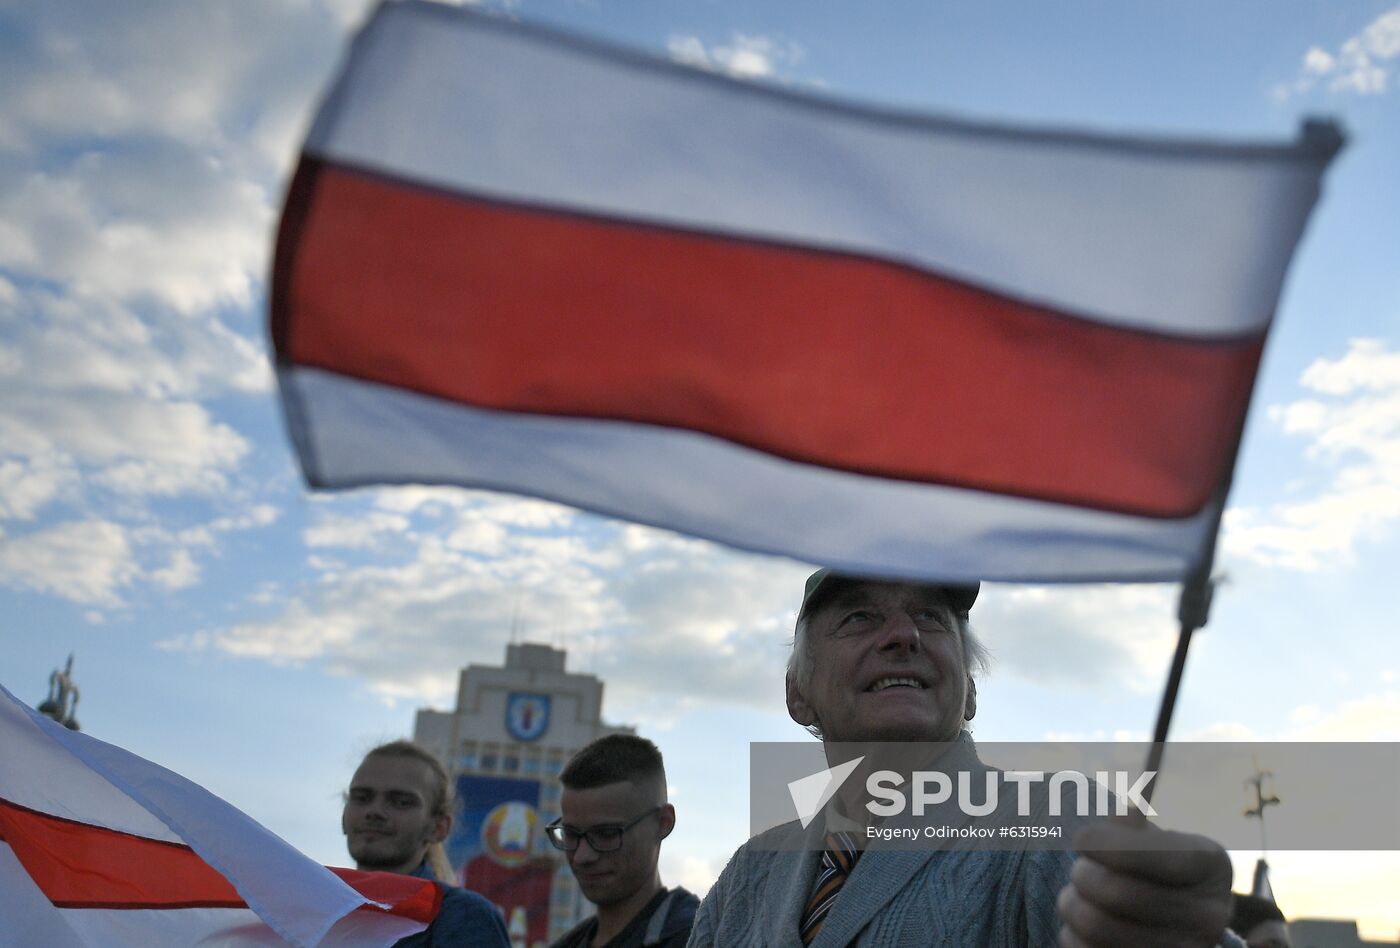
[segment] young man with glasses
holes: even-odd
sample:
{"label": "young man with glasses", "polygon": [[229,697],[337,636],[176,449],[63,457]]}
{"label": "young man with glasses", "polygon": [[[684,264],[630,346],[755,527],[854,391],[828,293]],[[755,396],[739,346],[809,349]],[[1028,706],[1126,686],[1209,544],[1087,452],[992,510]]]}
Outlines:
{"label": "young man with glasses", "polygon": [[699,898],[682,888],[665,889],[657,869],[661,843],[675,826],[675,808],[666,802],[666,782],[661,753],[651,741],[631,735],[613,735],[599,739],[578,752],[561,771],[561,818],[545,828],[550,840],[565,855],[583,894],[596,905],[597,913],[554,942],[553,948],[682,948],[688,939]]}

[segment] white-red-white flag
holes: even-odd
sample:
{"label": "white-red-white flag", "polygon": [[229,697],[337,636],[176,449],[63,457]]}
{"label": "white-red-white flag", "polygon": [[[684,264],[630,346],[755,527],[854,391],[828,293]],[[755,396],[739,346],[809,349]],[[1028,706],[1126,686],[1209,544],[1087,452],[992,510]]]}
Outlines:
{"label": "white-red-white flag", "polygon": [[7,948],[146,948],[169,945],[274,946],[383,946],[426,928],[441,906],[441,892],[433,882],[412,877],[325,868],[310,860],[240,811],[179,775],[117,747],[67,729],[32,710],[0,686],[0,946]]}
{"label": "white-red-white flag", "polygon": [[471,11],[409,1],[383,4],[362,31],[306,142],[282,218],[272,284],[272,331],[290,428],[310,484],[329,487],[405,482],[461,484],[519,492],[855,572],[965,579],[1060,581],[1178,579],[1196,564],[1213,533],[1282,279],[1341,136],[1331,125],[1309,124],[1296,144],[1238,145],[1027,130],[882,111],[741,81]]}

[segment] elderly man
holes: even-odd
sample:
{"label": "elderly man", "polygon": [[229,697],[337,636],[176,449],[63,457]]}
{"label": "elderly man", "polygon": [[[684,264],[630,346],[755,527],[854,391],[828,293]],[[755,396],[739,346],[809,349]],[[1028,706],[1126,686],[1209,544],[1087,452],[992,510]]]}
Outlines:
{"label": "elderly man", "polygon": [[[1203,838],[1178,835],[1177,850],[1133,851],[1146,828],[1106,822],[1088,828],[1075,839],[1081,855],[1052,850],[1010,851],[856,849],[838,833],[828,853],[780,851],[758,839],[738,851],[700,907],[690,945],[876,945],[1017,946],[1183,946],[1240,945],[1225,929],[1230,912],[1231,864],[1222,848]],[[819,569],[807,582],[786,683],[789,714],[824,740],[832,765],[837,742],[891,741],[972,742],[964,727],[978,708],[973,673],[985,666],[985,651],[972,635],[966,620],[979,586],[868,581]],[[770,832],[792,835],[792,824]]]}

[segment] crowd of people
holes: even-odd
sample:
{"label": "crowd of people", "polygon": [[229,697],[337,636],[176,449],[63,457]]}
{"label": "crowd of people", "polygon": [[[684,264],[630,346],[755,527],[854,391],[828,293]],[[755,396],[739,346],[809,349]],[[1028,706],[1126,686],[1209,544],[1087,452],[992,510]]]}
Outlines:
{"label": "crowd of people", "polygon": [[[729,948],[733,946],[1050,946],[1210,946],[1290,948],[1283,914],[1269,901],[1231,894],[1232,866],[1224,849],[1205,837],[1162,831],[1142,822],[1093,820],[1073,839],[1073,849],[865,849],[835,822],[783,825],[740,846],[703,900],[686,890],[664,886],[658,868],[661,845],[676,825],[661,754],[651,741],[632,735],[610,735],[581,749],[561,771],[560,817],[545,830],[597,912],[557,940],[551,948]],[[986,652],[968,623],[979,586],[867,580],[820,569],[807,580],[785,682],[789,715],[819,738],[833,767],[849,742],[940,742],[975,760],[977,749],[966,726],[977,711],[976,677],[986,665]],[[460,888],[441,846],[451,829],[451,790],[447,773],[430,752],[401,740],[371,750],[350,780],[342,821],[350,854],[359,869],[402,873],[434,880],[444,889],[443,907],[429,929],[399,943],[403,946],[510,946],[501,912],[479,895]],[[814,847],[799,844],[813,833],[821,841]]]}

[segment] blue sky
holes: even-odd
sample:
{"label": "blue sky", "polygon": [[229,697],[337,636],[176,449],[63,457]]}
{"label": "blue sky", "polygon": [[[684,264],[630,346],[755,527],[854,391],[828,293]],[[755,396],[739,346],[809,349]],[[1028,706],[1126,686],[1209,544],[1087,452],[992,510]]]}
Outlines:
{"label": "blue sky", "polygon": [[[500,660],[516,614],[526,637],[569,647],[571,666],[606,677],[608,718],[637,725],[665,751],[681,822],[663,857],[665,879],[703,889],[747,832],[747,741],[801,738],[781,707],[784,645],[806,567],[508,496],[409,488],[312,497],[303,488],[282,428],[263,332],[267,260],[283,187],[314,106],[366,5],[360,0],[251,0],[236,3],[0,4],[0,388],[0,683],[37,704],[53,668],[75,651],[84,729],[190,775],[324,862],[344,862],[337,794],[366,746],[410,731],[416,706],[450,704],[458,666]],[[1400,573],[1400,20],[1394,2],[942,3],[518,2],[501,9],[752,79],[927,111],[1040,125],[1241,139],[1291,139],[1304,115],[1336,116],[1350,135],[1296,260],[1261,373],[1221,546],[1230,580],[1192,654],[1175,736],[1271,740],[1400,740],[1400,646],[1396,642],[1394,577]],[[1139,736],[1149,729],[1173,636],[1170,588],[1001,589],[988,589],[973,618],[997,657],[974,725],[982,740]],[[1400,856],[1275,854],[1275,888],[1290,914],[1354,916],[1376,935],[1400,932]]]}

